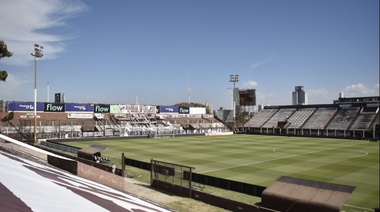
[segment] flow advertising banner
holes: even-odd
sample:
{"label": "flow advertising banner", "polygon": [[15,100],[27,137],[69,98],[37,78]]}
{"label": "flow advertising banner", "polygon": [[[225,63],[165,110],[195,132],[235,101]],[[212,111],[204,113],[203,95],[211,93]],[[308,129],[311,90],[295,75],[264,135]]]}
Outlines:
{"label": "flow advertising banner", "polygon": [[102,104],[98,104],[94,105],[94,113],[110,113],[110,105]]}
{"label": "flow advertising banner", "polygon": [[63,103],[45,103],[44,106],[44,112],[65,112],[65,104]]}
{"label": "flow advertising banner", "polygon": [[190,108],[188,107],[179,107],[179,114],[189,114],[190,112]]}

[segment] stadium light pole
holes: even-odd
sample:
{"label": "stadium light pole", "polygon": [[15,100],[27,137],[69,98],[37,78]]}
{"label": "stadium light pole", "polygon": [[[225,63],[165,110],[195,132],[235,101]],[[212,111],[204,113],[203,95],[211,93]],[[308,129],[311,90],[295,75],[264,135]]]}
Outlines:
{"label": "stadium light pole", "polygon": [[47,102],[50,102],[49,96],[50,94],[49,90],[50,86],[50,82],[47,82]]}
{"label": "stadium light pole", "polygon": [[228,81],[233,83],[233,123],[234,121],[233,126],[233,132],[235,135],[236,121],[236,105],[235,100],[236,102],[234,93],[235,91],[235,83],[239,81],[239,75],[230,75],[230,80]]}
{"label": "stadium light pole", "polygon": [[37,60],[43,56],[43,46],[42,46],[38,44],[34,44],[34,46],[33,50],[31,54],[34,58],[34,143],[36,146],[37,142]]}

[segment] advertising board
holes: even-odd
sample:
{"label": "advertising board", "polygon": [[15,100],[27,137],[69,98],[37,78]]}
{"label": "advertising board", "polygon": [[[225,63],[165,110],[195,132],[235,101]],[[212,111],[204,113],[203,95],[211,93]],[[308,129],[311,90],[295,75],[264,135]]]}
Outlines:
{"label": "advertising board", "polygon": [[239,90],[239,102],[241,106],[255,106],[256,104],[256,100],[255,89],[247,89],[243,90]]}
{"label": "advertising board", "polygon": [[94,107],[94,113],[110,113],[110,105],[102,104],[95,104]]}
{"label": "advertising board", "polygon": [[190,108],[188,107],[179,107],[179,112],[177,113],[182,114],[189,114],[190,112]]}
{"label": "advertising board", "polygon": [[91,113],[67,113],[67,118],[70,119],[91,119],[93,118],[93,114]]}
{"label": "advertising board", "polygon": [[92,104],[76,103],[66,103],[65,108],[67,113],[68,112],[91,112],[91,114],[94,110],[94,106]]}
{"label": "advertising board", "polygon": [[[34,111],[34,102],[28,102],[14,101],[12,102],[8,102],[8,110],[11,111]],[[37,111],[44,111],[44,103],[42,102],[37,102]]]}
{"label": "advertising board", "polygon": [[110,113],[116,114],[121,113],[122,113],[121,110],[122,106],[120,105],[110,105]]}
{"label": "advertising board", "polygon": [[111,108],[110,113],[118,114],[119,113],[123,114],[132,113],[155,113],[156,111],[156,106],[142,105],[111,105]]}
{"label": "advertising board", "polygon": [[178,113],[178,111],[179,107],[177,106],[159,106],[158,114],[159,113]]}
{"label": "advertising board", "polygon": [[204,107],[190,107],[190,109],[189,113],[192,114],[206,114],[206,108]]}
{"label": "advertising board", "polygon": [[44,103],[44,112],[65,112],[65,104],[63,103]]}

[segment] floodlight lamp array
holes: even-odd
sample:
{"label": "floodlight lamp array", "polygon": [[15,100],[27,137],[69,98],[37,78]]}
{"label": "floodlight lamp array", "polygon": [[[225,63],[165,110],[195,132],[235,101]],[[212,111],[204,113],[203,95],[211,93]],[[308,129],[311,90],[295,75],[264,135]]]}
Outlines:
{"label": "floodlight lamp array", "polygon": [[230,82],[238,82],[239,80],[239,75],[230,75]]}
{"label": "floodlight lamp array", "polygon": [[30,54],[36,58],[42,58],[43,56],[43,49],[44,47],[42,45],[36,44],[35,43],[32,53]]}

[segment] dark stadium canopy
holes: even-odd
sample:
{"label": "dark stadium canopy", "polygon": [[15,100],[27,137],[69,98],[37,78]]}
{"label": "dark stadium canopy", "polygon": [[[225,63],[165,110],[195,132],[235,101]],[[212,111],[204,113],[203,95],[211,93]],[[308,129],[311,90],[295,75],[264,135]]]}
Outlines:
{"label": "dark stadium canopy", "polygon": [[93,156],[97,156],[100,157],[101,155],[101,153],[100,153],[103,149],[101,148],[93,147],[89,146],[91,147],[86,147],[79,150],[78,153],[78,157],[83,158],[90,160],[94,159],[93,158]]}
{"label": "dark stadium canopy", "polygon": [[98,153],[104,149],[101,149],[93,147],[84,147],[86,148],[82,148],[82,149],[78,151],[81,152],[93,155],[97,153]]}
{"label": "dark stadium canopy", "polygon": [[311,212],[318,212],[322,211],[327,212],[339,212],[341,207],[356,187],[351,186],[328,183],[327,183],[283,176],[262,192],[262,206],[268,208],[281,211],[294,212],[302,212],[306,211]]}

